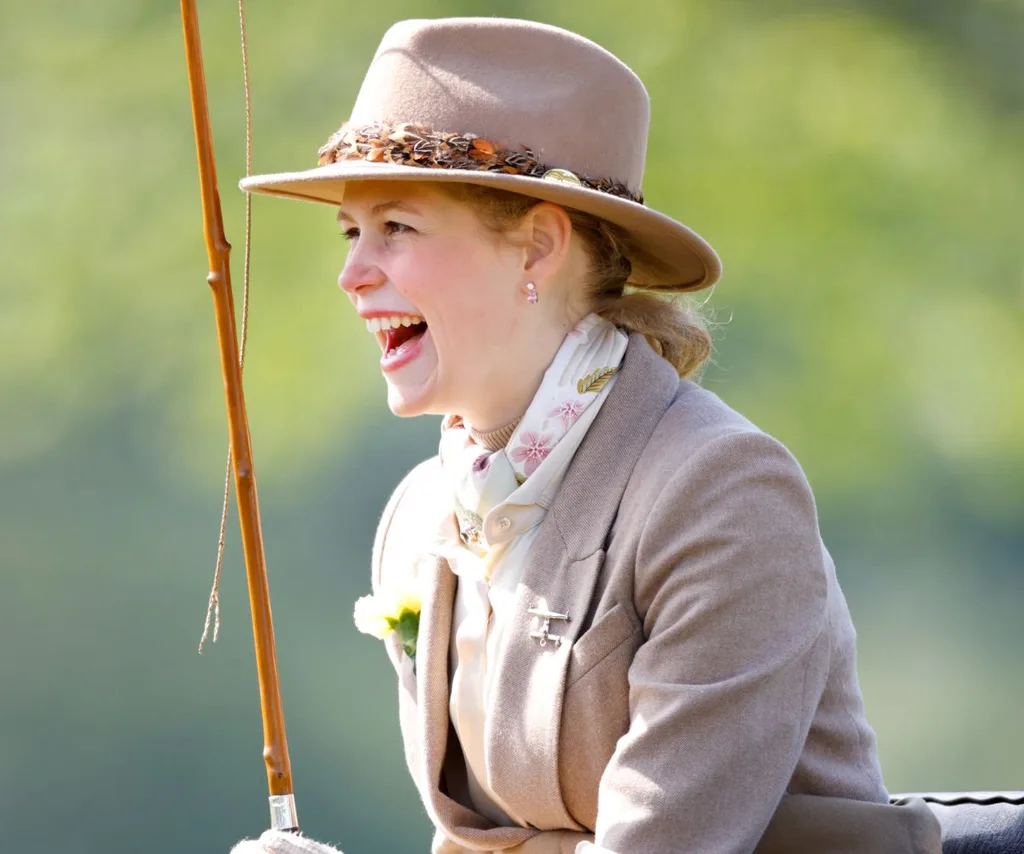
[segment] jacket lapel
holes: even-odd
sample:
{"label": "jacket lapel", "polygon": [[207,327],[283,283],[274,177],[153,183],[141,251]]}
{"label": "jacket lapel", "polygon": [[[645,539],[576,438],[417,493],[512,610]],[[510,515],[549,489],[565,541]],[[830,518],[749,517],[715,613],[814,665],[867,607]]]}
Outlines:
{"label": "jacket lapel", "polygon": [[[678,389],[679,379],[672,366],[654,353],[642,336],[633,334],[614,386],[578,451],[531,548],[496,670],[494,701],[489,711],[486,735],[487,762],[493,787],[513,812],[541,830],[582,829],[569,814],[562,799],[558,763],[562,700],[572,644],[585,628],[583,624],[604,559],[604,547],[621,498],[635,464]],[[566,615],[568,620],[539,616],[537,611]]]}
{"label": "jacket lapel", "polygon": [[420,773],[427,788],[433,792],[437,787],[447,745],[448,723],[448,641],[451,629],[452,609],[457,579],[442,558],[431,555],[423,558],[426,576],[423,581],[420,625],[417,643],[417,702],[419,713],[419,730],[422,741]]}
{"label": "jacket lapel", "polygon": [[416,770],[425,806],[435,826],[442,828],[446,836],[460,844],[473,847],[483,844],[492,849],[506,849],[523,843],[536,832],[520,827],[496,828],[490,820],[456,802],[444,792],[442,773],[448,746],[449,726],[449,645],[452,615],[457,579],[444,558],[425,554],[422,558],[421,583],[422,602],[417,652],[417,730],[421,740],[420,751],[413,751],[420,761]]}

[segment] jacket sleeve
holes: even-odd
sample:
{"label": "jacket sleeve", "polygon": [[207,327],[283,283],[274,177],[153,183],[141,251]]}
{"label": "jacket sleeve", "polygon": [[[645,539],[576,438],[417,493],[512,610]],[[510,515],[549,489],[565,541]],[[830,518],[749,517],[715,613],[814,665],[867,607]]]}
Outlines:
{"label": "jacket sleeve", "polygon": [[[575,854],[581,842],[588,843],[593,840],[593,835],[570,831],[544,831],[538,833],[524,843],[492,854]],[[442,831],[436,830],[430,854],[480,854],[479,849],[469,849],[451,840]]]}
{"label": "jacket sleeve", "polygon": [[829,643],[826,622],[827,576],[813,499],[799,465],[779,443],[762,433],[747,431],[723,435],[709,442],[673,475],[654,502],[637,548],[635,598],[645,637],[629,670],[630,724],[600,780],[595,843],[581,842],[576,854],[663,854],[668,851],[707,854],[749,854],[755,847],[787,788],[801,752],[828,673]]}

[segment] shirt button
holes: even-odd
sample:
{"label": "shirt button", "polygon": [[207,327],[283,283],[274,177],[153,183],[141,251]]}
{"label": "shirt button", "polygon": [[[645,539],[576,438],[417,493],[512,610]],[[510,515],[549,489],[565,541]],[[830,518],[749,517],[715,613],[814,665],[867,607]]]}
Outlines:
{"label": "shirt button", "polygon": [[503,531],[507,531],[511,526],[511,520],[506,516],[501,516],[496,519],[499,530]]}

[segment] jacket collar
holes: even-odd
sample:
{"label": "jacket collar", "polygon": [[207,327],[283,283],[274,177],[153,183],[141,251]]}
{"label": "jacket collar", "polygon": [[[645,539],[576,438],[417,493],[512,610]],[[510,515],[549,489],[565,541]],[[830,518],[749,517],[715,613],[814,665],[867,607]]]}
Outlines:
{"label": "jacket collar", "polygon": [[633,333],[616,382],[597,418],[585,438],[565,478],[551,511],[554,525],[567,553],[577,559],[591,554],[603,547],[623,493],[640,456],[680,387],[678,374],[667,361],[655,353],[642,335]]}

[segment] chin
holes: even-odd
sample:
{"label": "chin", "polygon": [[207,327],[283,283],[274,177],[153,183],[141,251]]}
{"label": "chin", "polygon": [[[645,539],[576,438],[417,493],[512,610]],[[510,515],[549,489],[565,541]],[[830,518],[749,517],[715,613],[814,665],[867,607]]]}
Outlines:
{"label": "chin", "polygon": [[429,331],[419,339],[418,346],[414,346],[400,359],[402,363],[398,367],[392,360],[390,369],[382,365],[387,389],[387,403],[393,414],[400,417],[412,417],[428,414],[444,414],[445,410],[439,408],[441,387],[439,359]]}
{"label": "chin", "polygon": [[430,406],[430,394],[421,393],[409,393],[409,390],[397,388],[389,383],[387,400],[389,408],[395,416],[407,418],[430,414],[443,414],[435,411],[436,408]]}

